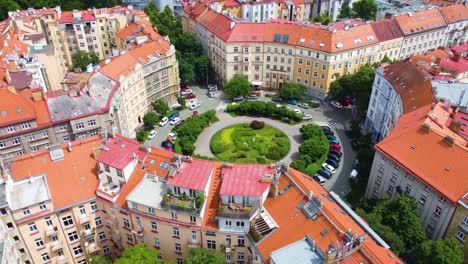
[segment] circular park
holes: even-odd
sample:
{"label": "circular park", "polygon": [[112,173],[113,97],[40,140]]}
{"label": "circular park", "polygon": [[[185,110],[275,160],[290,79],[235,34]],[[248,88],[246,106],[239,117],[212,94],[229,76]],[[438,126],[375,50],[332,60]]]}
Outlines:
{"label": "circular park", "polygon": [[250,123],[239,124],[226,127],[219,131],[211,138],[210,147],[212,153],[220,160],[229,162],[246,163],[257,163],[264,164],[276,162],[288,154],[290,147],[290,142],[286,134],[279,130],[271,126],[265,125],[263,121],[254,120]]}

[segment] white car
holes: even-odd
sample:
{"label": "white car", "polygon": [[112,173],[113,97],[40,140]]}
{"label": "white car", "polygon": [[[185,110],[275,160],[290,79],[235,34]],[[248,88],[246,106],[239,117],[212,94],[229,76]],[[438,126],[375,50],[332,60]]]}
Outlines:
{"label": "white car", "polygon": [[172,138],[172,140],[176,140],[177,136],[175,133],[170,133],[169,132],[168,137]]}
{"label": "white car", "polygon": [[180,92],[180,95],[183,96],[187,95],[194,92],[193,91],[192,89],[186,89],[188,90],[184,90]]}
{"label": "white car", "polygon": [[331,172],[333,175],[336,171],[334,167],[326,163],[323,163],[322,166],[322,168],[327,170]]}
{"label": "white car", "polygon": [[171,121],[170,120],[170,125],[176,125],[180,123],[181,121],[181,119],[177,117],[175,118]]}
{"label": "white car", "polygon": [[157,131],[156,130],[152,130],[148,136],[149,141],[150,140],[155,138],[154,137],[157,135]]}
{"label": "white car", "polygon": [[298,114],[302,114],[302,111],[299,109],[294,109],[292,110]]}
{"label": "white car", "polygon": [[331,105],[334,107],[340,109],[343,107],[339,102],[333,101],[332,100]]}
{"label": "white car", "polygon": [[160,122],[159,125],[159,126],[163,127],[164,126],[168,123],[169,120],[168,117],[163,117]]}
{"label": "white car", "polygon": [[305,120],[309,120],[312,119],[312,115],[308,114],[304,114],[303,118],[301,119]]}
{"label": "white car", "polygon": [[352,172],[351,172],[349,177],[353,179],[357,177],[358,175],[358,171],[355,169],[353,169]]}
{"label": "white car", "polygon": [[194,103],[196,104],[191,104],[189,108],[191,110],[193,110],[199,107],[200,107],[201,104],[199,103]]}

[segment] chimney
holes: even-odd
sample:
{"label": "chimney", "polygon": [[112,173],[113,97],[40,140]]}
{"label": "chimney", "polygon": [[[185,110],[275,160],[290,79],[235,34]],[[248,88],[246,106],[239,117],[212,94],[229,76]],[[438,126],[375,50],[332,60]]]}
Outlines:
{"label": "chimney", "polygon": [[92,150],[93,158],[95,159],[99,156],[101,152],[101,148],[99,147],[97,147]]}
{"label": "chimney", "polygon": [[461,54],[457,52],[455,53],[454,51],[454,55],[452,59],[452,60],[456,62],[460,62],[461,56]]}
{"label": "chimney", "polygon": [[451,137],[447,135],[446,137],[445,135],[444,142],[451,146],[454,144],[454,138]]}
{"label": "chimney", "polygon": [[8,84],[7,88],[9,91],[15,94],[16,94],[16,91],[14,87],[15,86],[9,85]]}
{"label": "chimney", "polygon": [[274,181],[270,186],[270,193],[272,196],[272,197],[276,198],[278,196],[279,190],[279,185],[278,183]]}
{"label": "chimney", "polygon": [[71,142],[68,142],[68,151],[71,152],[72,152],[72,146]]}
{"label": "chimney", "polygon": [[105,64],[109,64],[110,63],[110,59],[108,58],[105,59]]}
{"label": "chimney", "polygon": [[456,133],[458,133],[461,127],[461,122],[456,120],[454,120],[452,119],[448,127],[449,127],[449,129]]}
{"label": "chimney", "polygon": [[232,21],[230,23],[230,29],[233,29],[235,25],[235,23],[236,22]]}

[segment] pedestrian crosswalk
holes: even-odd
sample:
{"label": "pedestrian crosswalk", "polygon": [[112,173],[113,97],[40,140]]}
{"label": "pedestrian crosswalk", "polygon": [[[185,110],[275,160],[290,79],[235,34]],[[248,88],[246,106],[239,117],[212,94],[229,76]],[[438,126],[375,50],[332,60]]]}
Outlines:
{"label": "pedestrian crosswalk", "polygon": [[328,126],[334,129],[341,130],[345,130],[345,128],[343,124],[334,122],[328,122],[314,121],[314,123],[320,126]]}

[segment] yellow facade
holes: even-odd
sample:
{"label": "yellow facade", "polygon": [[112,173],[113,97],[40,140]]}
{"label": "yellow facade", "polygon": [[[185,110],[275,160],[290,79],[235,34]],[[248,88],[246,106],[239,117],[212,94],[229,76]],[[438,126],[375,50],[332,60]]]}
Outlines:
{"label": "yellow facade", "polygon": [[459,202],[457,206],[450,222],[446,230],[444,237],[447,238],[453,238],[461,244],[464,254],[464,263],[468,263],[468,240],[467,236],[468,230],[468,206],[463,201],[463,197]]}

